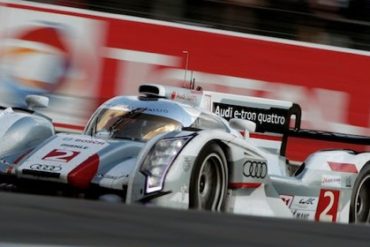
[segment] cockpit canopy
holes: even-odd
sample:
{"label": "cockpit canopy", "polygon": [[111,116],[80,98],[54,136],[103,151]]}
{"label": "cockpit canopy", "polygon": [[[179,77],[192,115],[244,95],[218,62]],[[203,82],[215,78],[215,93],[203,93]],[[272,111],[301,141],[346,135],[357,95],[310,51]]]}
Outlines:
{"label": "cockpit canopy", "polygon": [[100,136],[104,135],[114,139],[127,139],[145,142],[157,135],[166,132],[177,130],[181,130],[182,126],[180,122],[163,116],[149,114],[145,113],[146,108],[140,108],[130,109],[120,106],[122,107],[101,108],[94,116],[85,132],[88,134],[95,136]]}
{"label": "cockpit canopy", "polygon": [[85,130],[85,134],[107,139],[126,139],[145,142],[160,134],[181,129],[185,127],[189,127],[199,129],[222,129],[228,132],[231,131],[224,120],[213,114],[194,109],[193,107],[185,105],[165,99],[156,99],[137,97],[131,97],[118,97],[107,102],[97,109],[90,120]]}

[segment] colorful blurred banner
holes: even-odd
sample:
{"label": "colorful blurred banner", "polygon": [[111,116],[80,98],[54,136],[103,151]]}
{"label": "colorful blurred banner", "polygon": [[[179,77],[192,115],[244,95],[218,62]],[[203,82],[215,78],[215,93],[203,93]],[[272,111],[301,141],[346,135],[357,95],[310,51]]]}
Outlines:
{"label": "colorful blurred banner", "polygon": [[1,20],[0,27],[0,86],[1,104],[24,106],[24,97],[29,94],[45,94],[51,97],[51,107],[48,112],[53,118],[76,124],[84,124],[90,113],[95,107],[93,103],[97,94],[101,64],[100,66],[101,57],[98,52],[101,48],[104,35],[104,23],[90,18],[84,18],[76,16],[68,16],[64,14],[40,11],[36,11],[16,5],[9,7],[2,7],[0,11]]}

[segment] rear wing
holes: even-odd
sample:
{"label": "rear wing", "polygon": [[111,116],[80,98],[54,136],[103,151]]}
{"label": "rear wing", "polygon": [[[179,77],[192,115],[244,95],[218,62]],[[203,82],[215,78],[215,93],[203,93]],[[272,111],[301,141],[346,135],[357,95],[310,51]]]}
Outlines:
{"label": "rear wing", "polygon": [[234,118],[245,119],[254,122],[256,125],[256,132],[264,133],[265,132],[269,133],[284,134],[292,130],[299,130],[301,126],[301,107],[297,104],[287,101],[276,100],[256,97],[227,94],[212,92],[203,92],[211,98],[211,111],[227,120]]}
{"label": "rear wing", "polygon": [[300,106],[293,102],[256,97],[228,94],[213,92],[203,92],[211,98],[211,110],[216,114],[228,120],[232,118],[240,118],[252,121],[256,124],[256,128],[255,132],[260,133],[272,134],[280,136],[279,140],[262,140],[254,139],[255,144],[261,147],[269,149],[273,153],[277,152],[282,156],[286,155],[288,137],[291,132],[298,133],[301,128],[301,121],[302,111]]}
{"label": "rear wing", "polygon": [[[255,132],[261,133],[272,134],[279,137],[277,142],[279,143],[278,147],[280,155],[285,156],[289,137],[296,137],[306,139],[312,139],[333,142],[338,142],[363,145],[370,145],[370,137],[325,131],[301,129],[301,123],[302,111],[300,106],[293,102],[263,98],[207,91],[192,90],[190,89],[164,86],[155,84],[148,84],[140,86],[139,91],[149,96],[167,98],[211,111],[227,120],[234,118],[246,119],[255,123],[256,127]],[[265,145],[268,141],[263,141],[260,145]]]}
{"label": "rear wing", "polygon": [[243,119],[251,121],[256,124],[256,132],[266,132],[280,134],[287,133],[290,129],[299,130],[301,125],[301,107],[297,104],[291,102],[257,97],[246,96],[208,91],[201,91],[175,87],[166,86],[154,84],[144,84],[139,87],[139,92],[148,96],[168,98],[179,102],[189,104],[212,112],[228,120],[235,118]]}
{"label": "rear wing", "polygon": [[275,100],[264,98],[245,96],[226,94],[211,92],[204,92],[212,96],[212,111],[228,120],[232,118],[241,118],[256,122],[256,132],[263,133],[274,133],[281,137],[280,141],[277,141],[280,145],[279,155],[286,156],[288,141],[289,137],[295,137],[299,138],[341,143],[360,145],[366,145],[370,146],[370,136],[366,136],[327,131],[303,129],[301,127],[301,123],[302,111],[300,106],[295,103],[287,101]]}

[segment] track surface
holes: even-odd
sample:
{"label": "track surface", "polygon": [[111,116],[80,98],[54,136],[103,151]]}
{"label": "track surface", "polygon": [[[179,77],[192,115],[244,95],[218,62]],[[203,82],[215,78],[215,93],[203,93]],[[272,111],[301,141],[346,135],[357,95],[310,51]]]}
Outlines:
{"label": "track surface", "polygon": [[[134,247],[149,246],[213,246],[265,246],[297,246],[302,247],[333,246],[337,247],[342,246],[370,246],[370,227],[361,225],[329,224],[267,218],[193,211],[176,210],[93,201],[8,193],[0,192],[0,246],[23,246],[22,242],[38,246],[49,245],[86,246],[130,246]],[[9,245],[3,243],[12,243],[17,245]]]}

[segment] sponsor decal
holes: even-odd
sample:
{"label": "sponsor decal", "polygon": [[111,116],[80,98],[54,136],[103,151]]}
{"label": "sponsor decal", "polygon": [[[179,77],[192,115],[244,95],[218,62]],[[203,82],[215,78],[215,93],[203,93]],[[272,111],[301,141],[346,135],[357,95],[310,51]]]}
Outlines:
{"label": "sponsor decal", "polygon": [[318,198],[316,197],[299,196],[295,196],[291,205],[291,209],[295,209],[302,210],[310,211],[314,212],[317,206],[318,200]]}
{"label": "sponsor decal", "polygon": [[71,144],[62,143],[61,146],[64,147],[72,148],[81,149],[88,149],[88,146],[81,145]]}
{"label": "sponsor decal", "polygon": [[194,162],[194,158],[192,157],[184,157],[183,164],[183,168],[184,172],[186,172],[190,170],[191,166]]}
{"label": "sponsor decal", "polygon": [[305,199],[300,199],[298,203],[301,205],[313,205],[315,200],[317,199],[315,198],[309,198]]}
{"label": "sponsor decal", "polygon": [[68,162],[78,155],[81,152],[68,150],[58,149],[54,149],[42,158],[44,160],[51,161],[62,162],[67,163]]}
{"label": "sponsor decal", "polygon": [[147,112],[163,113],[168,113],[168,110],[166,109],[160,108],[156,108],[146,107],[145,110]]}
{"label": "sponsor decal", "polygon": [[71,141],[74,139],[71,137],[65,137],[61,139],[64,141]]}
{"label": "sponsor decal", "polygon": [[32,164],[31,166],[30,164],[30,169],[33,170],[43,171],[48,172],[58,172],[62,170],[62,167],[59,165],[40,164]]}
{"label": "sponsor decal", "polygon": [[352,187],[352,180],[350,176],[349,176],[345,178],[345,187],[350,188]]}
{"label": "sponsor decal", "polygon": [[314,212],[307,211],[295,209],[296,210],[292,210],[292,213],[295,218],[305,220],[310,220],[314,219]]}
{"label": "sponsor decal", "polygon": [[195,104],[196,103],[199,101],[198,95],[190,93],[179,92],[173,91],[170,95],[171,99],[173,100],[187,102]]}
{"label": "sponsor decal", "polygon": [[285,195],[280,195],[280,197],[285,204],[290,208],[293,200],[293,196]]}
{"label": "sponsor decal", "polygon": [[324,187],[335,187],[340,188],[342,185],[342,180],[341,176],[328,175],[324,175],[323,177],[322,175],[321,186]]}
{"label": "sponsor decal", "polygon": [[285,130],[288,126],[287,111],[282,109],[262,109],[242,106],[226,104],[215,102],[213,104],[213,112],[217,115],[222,117],[228,120],[235,118],[243,119],[255,122],[257,125],[257,131],[270,130],[274,130],[274,132],[281,132]]}
{"label": "sponsor decal", "polygon": [[145,105],[145,107],[139,107],[136,105],[135,104],[131,105],[116,105],[106,104],[106,106],[111,106],[111,107],[120,109],[124,111],[131,111],[127,114],[135,114],[139,112],[143,112],[162,113],[167,113],[169,112],[168,109],[163,108],[159,108],[155,107],[155,108],[152,107],[148,104]]}
{"label": "sponsor decal", "polygon": [[315,216],[315,220],[318,221],[323,221],[336,222],[337,220],[338,205],[339,201],[340,191],[336,190],[332,190],[322,189],[320,191],[319,200]]}
{"label": "sponsor decal", "polygon": [[267,165],[265,162],[259,161],[253,161],[247,160],[243,165],[243,174],[245,177],[260,178],[265,178],[267,174]]}
{"label": "sponsor decal", "polygon": [[89,144],[104,145],[105,143],[105,142],[97,140],[91,139],[82,139],[78,138],[74,140],[76,141],[74,142],[85,143]]}

